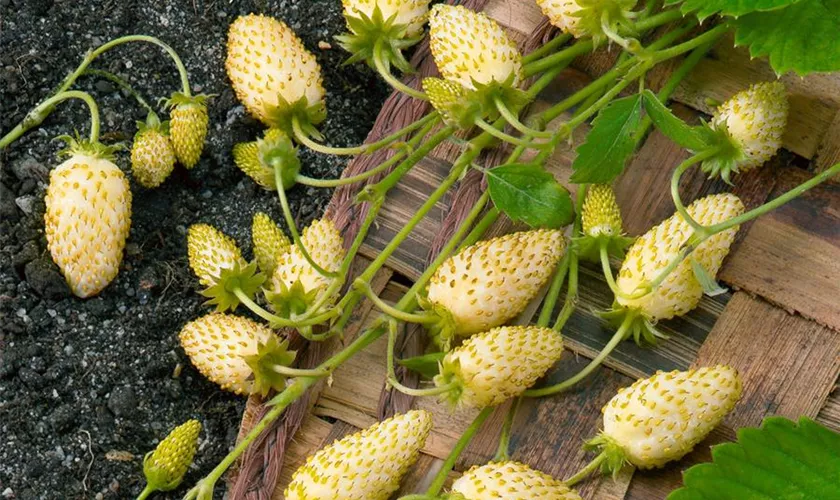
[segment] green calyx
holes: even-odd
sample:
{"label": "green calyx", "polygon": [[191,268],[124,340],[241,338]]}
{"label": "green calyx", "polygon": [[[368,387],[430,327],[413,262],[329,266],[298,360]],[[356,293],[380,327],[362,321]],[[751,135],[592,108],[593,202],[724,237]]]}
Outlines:
{"label": "green calyx", "polygon": [[512,74],[503,82],[498,82],[494,80],[486,84],[480,83],[474,80],[472,82],[474,89],[471,93],[471,98],[480,105],[483,116],[491,120],[496,120],[499,116],[496,100],[500,101],[509,109],[516,113],[523,107],[528,104],[530,100],[526,92],[513,86],[516,75]]}
{"label": "green calyx", "polygon": [[272,180],[279,169],[283,188],[287,190],[295,185],[297,177],[302,167],[295,147],[288,135],[280,130],[271,130],[265,134],[264,138],[257,141],[257,154],[259,162],[266,170],[271,172]]}
{"label": "green calyx", "polygon": [[632,33],[633,29],[632,14],[631,10],[636,6],[637,0],[578,0],[578,4],[583,7],[573,15],[580,18],[578,25],[581,32],[590,35],[596,48],[607,38],[615,39],[619,29]]}
{"label": "green calyx", "polygon": [[278,366],[286,367],[291,366],[296,357],[296,351],[288,350],[289,340],[285,339],[280,341],[276,335],[269,335],[264,343],[258,343],[256,355],[244,356],[244,360],[252,370],[254,379],[254,394],[260,394],[264,399],[272,389],[280,393],[285,387],[286,377],[272,368]]}
{"label": "green calyx", "polygon": [[448,352],[451,348],[457,334],[457,326],[454,318],[450,311],[441,305],[432,302],[426,297],[418,294],[417,299],[418,303],[423,310],[438,317],[438,321],[424,324],[430,337],[434,344],[444,352]]}
{"label": "green calyx", "polygon": [[451,387],[448,391],[439,395],[440,400],[446,402],[453,409],[457,407],[462,395],[464,391],[464,381],[461,373],[459,360],[447,362],[445,359],[440,366],[440,373],[432,379],[437,387]]}
{"label": "green calyx", "polygon": [[603,474],[611,474],[615,480],[622,468],[628,463],[626,451],[614,439],[603,432],[601,432],[595,437],[586,442],[583,446],[584,450],[598,452],[604,457],[599,466]]}
{"label": "green calyx", "polygon": [[290,104],[282,95],[277,95],[278,105],[266,105],[267,121],[271,127],[280,129],[290,137],[295,136],[292,123],[296,119],[305,135],[319,140],[324,139],[315,126],[326,120],[326,107],[323,99],[311,105],[305,96]]}
{"label": "green calyx", "polygon": [[206,109],[206,103],[210,98],[215,97],[215,95],[209,94],[202,94],[187,96],[186,94],[179,92],[174,92],[169,99],[163,99],[163,104],[166,109],[170,109],[178,107],[190,107],[192,106]]}
{"label": "green calyx", "polygon": [[739,172],[740,164],[747,159],[742,147],[738,144],[725,127],[713,127],[704,122],[699,126],[698,131],[701,135],[703,141],[707,143],[709,149],[715,148],[716,152],[712,157],[704,160],[701,164],[702,169],[710,179],[719,178],[723,179],[727,184],[732,185],[731,176]]}
{"label": "green calyx", "polygon": [[66,142],[66,147],[57,153],[58,158],[68,157],[76,155],[81,155],[108,160],[113,160],[116,152],[125,149],[124,144],[118,143],[111,145],[104,145],[98,141],[94,141],[84,138],[76,131],[73,136],[69,135],[58,136],[54,140]]}
{"label": "green calyx", "polygon": [[156,132],[165,135],[169,135],[169,121],[161,121],[158,116],[154,111],[150,111],[145,121],[137,121],[136,123],[138,130],[135,136],[135,138],[147,132]]}
{"label": "green calyx", "polygon": [[252,262],[242,267],[237,261],[232,268],[224,268],[220,270],[220,274],[216,282],[200,293],[210,299],[204,305],[214,305],[219,313],[229,310],[234,311],[242,302],[235,292],[238,290],[252,300],[267,278],[257,271],[257,264]]}
{"label": "green calyx", "polygon": [[[306,313],[309,309],[317,300],[323,288],[317,288],[307,292],[301,281],[297,279],[290,288],[281,282],[279,291],[264,290],[265,296],[277,316],[291,320]],[[271,325],[276,328],[280,325]]]}
{"label": "green calyx", "polygon": [[435,77],[429,77],[422,80],[423,89],[435,110],[440,114],[444,122],[461,130],[465,130],[473,127],[476,120],[482,116],[481,103],[472,96],[473,91],[464,88],[458,83]]}
{"label": "green calyx", "polygon": [[413,37],[407,35],[408,26],[396,23],[396,13],[386,20],[377,4],[371,17],[361,12],[356,16],[344,14],[350,33],[334,37],[344,49],[352,54],[344,63],[346,65],[364,61],[371,67],[374,67],[373,59],[378,46],[381,52],[379,56],[386,65],[392,65],[404,73],[414,73],[415,70],[402,54],[403,50],[416,44],[423,38],[422,33]]}
{"label": "green calyx", "polygon": [[608,254],[612,257],[619,259],[623,259],[627,248],[635,242],[635,238],[625,236],[622,234],[610,234],[603,233],[596,235],[583,235],[572,239],[572,241],[579,258],[596,263],[600,262],[600,249],[601,245],[606,245]]}
{"label": "green calyx", "polygon": [[175,428],[166,438],[159,443],[155,450],[148,452],[145,456],[143,462],[143,470],[147,483],[147,490],[154,491],[170,491],[178,487],[182,480],[184,475],[192,462],[198,446],[198,438],[202,425],[196,420],[191,420]]}
{"label": "green calyx", "polygon": [[629,325],[626,327],[625,340],[632,337],[635,343],[641,347],[655,346],[660,339],[666,339],[671,338],[657,329],[655,323],[645,317],[638,309],[626,307],[615,302],[611,310],[598,313],[600,317],[606,320],[613,326],[617,328],[623,325],[626,321],[630,321]]}

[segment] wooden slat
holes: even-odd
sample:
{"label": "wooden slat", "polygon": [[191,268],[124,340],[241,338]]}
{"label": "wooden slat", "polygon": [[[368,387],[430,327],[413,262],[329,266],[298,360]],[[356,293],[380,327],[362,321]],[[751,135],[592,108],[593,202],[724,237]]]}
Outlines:
{"label": "wooden slat", "polygon": [[[840,224],[840,185],[828,184],[817,188],[776,210],[761,217],[754,222],[737,250],[726,263],[720,275],[725,282],[759,295],[792,312],[797,312],[840,331]],[[777,186],[771,197],[775,197],[806,180],[810,174],[796,168],[784,168],[778,177]]]}
{"label": "wooden slat", "polygon": [[766,415],[778,415],[794,418],[804,415],[814,417],[819,413],[840,372],[840,333],[798,316],[792,316],[768,303],[738,291],[734,296],[698,353],[697,366],[727,364],[738,369],[744,384],[741,400],[714,435],[699,445],[695,451],[681,461],[653,474],[637,472],[627,499],[643,499],[664,498],[667,493],[680,485],[681,471],[696,463],[709,460],[709,445],[734,438],[736,429],[747,426],[758,426]]}
{"label": "wooden slat", "polygon": [[837,383],[832,393],[827,400],[817,417],[817,420],[828,427],[840,433],[840,382]]}

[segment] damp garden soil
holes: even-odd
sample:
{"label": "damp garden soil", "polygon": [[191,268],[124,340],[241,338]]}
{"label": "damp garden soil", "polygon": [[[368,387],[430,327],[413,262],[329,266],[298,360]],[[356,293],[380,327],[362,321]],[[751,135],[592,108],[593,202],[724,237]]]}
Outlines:
{"label": "damp garden soil", "polygon": [[[231,146],[261,134],[261,126],[246,115],[229,86],[223,68],[227,26],[239,15],[257,11],[283,19],[297,32],[323,65],[329,117],[321,129],[331,143],[342,146],[363,141],[388,90],[365,66],[340,67],[345,55],[332,38],[344,30],[340,1],[259,1],[153,0],[145,3],[126,0],[0,0],[0,133],[10,130],[77,65],[87,50],[116,37],[129,34],[153,34],[173,46],[185,61],[194,91],[217,94],[209,103],[210,131],[201,164],[189,172],[179,167],[160,189],[146,190],[131,180],[133,198],[131,231],[120,274],[98,297],[84,300],[73,297],[49,256],[43,231],[44,195],[50,168],[58,164],[55,155],[61,146],[51,138],[89,127],[87,111],[79,102],[64,104],[43,124],[0,154],[0,499],[134,498],[143,487],[142,457],[175,426],[193,417],[203,424],[198,455],[181,488],[155,498],[178,498],[225,455],[235,439],[245,399],[221,391],[192,368],[176,339],[180,326],[206,312],[186,260],[186,228],[196,222],[210,223],[235,238],[250,256],[250,222],[255,211],[264,211],[281,221],[276,194],[260,189],[233,166]],[[178,85],[177,71],[158,48],[140,43],[117,47],[92,65],[127,78],[150,102],[169,95]],[[130,141],[144,113],[136,103],[106,80],[83,76],[76,86],[92,93],[101,107],[103,142]],[[332,192],[299,186],[290,191],[292,209],[302,225],[321,214]],[[303,173],[315,177],[335,177],[343,170],[345,160],[302,152]],[[119,153],[117,164],[128,173],[128,154]]]}

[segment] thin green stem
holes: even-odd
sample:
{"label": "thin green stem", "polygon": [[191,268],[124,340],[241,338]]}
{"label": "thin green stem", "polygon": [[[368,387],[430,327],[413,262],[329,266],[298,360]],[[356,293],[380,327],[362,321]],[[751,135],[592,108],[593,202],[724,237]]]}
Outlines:
{"label": "thin green stem", "polygon": [[511,433],[513,423],[516,414],[522,402],[523,398],[520,396],[513,401],[506,415],[500,435],[499,444],[493,461],[505,461],[510,460],[510,453],[509,453]]}
{"label": "thin green stem", "polygon": [[[90,115],[91,123],[89,138],[91,143],[97,143],[99,138],[100,130],[100,118],[98,106],[95,100],[87,92],[73,90],[59,93],[49,98],[36,108],[31,111],[24,120],[22,124],[26,123],[30,115],[36,115],[46,110],[48,114],[58,104],[69,99],[80,99],[88,106]],[[5,148],[5,143],[0,142],[0,149]]]}
{"label": "thin green stem", "polygon": [[138,496],[136,500],[144,500],[148,498],[155,490],[148,484],[147,483],[145,487]]}
{"label": "thin green stem", "polygon": [[606,280],[608,285],[615,296],[618,297],[629,300],[634,300],[642,297],[650,293],[650,290],[646,288],[641,289],[628,294],[621,290],[616,284],[609,261],[608,244],[608,240],[601,240],[599,247],[600,260],[603,274]]}
{"label": "thin green stem", "polygon": [[576,484],[600,468],[601,464],[606,460],[607,456],[605,453],[601,453],[581,470],[577,473],[563,482],[570,487]]}
{"label": "thin green stem", "polygon": [[137,101],[140,106],[150,112],[154,112],[154,110],[148,103],[127,81],[115,74],[110,72],[93,68],[89,68],[85,70],[84,75],[99,77],[104,78],[110,81],[126,92]]}
{"label": "thin green stem", "polygon": [[474,122],[475,125],[482,130],[492,136],[500,140],[519,146],[536,149],[540,149],[546,147],[548,143],[536,143],[521,139],[508,134],[498,129],[480,118],[477,118]]}
{"label": "thin green stem", "polygon": [[670,185],[671,194],[676,210],[681,216],[692,228],[697,233],[701,235],[705,235],[708,229],[704,226],[693,219],[682,202],[680,192],[680,180],[682,175],[692,166],[705,160],[713,157],[720,152],[720,148],[710,148],[695,155],[682,162],[673,172]]}
{"label": "thin green stem", "polygon": [[375,68],[385,81],[396,90],[417,99],[421,100],[428,101],[428,96],[424,93],[408,86],[403,83],[391,73],[390,68],[384,57],[383,50],[384,52],[383,39],[379,38],[375,43],[372,57]]}
{"label": "thin green stem", "polygon": [[324,377],[328,376],[332,373],[330,370],[320,369],[302,369],[281,365],[274,365],[270,368],[277,373],[289,377]]}
{"label": "thin green stem", "polygon": [[255,314],[266,320],[276,327],[299,327],[312,326],[321,324],[338,315],[338,311],[333,309],[313,317],[292,320],[275,315],[263,308],[255,302],[239,288],[235,288],[233,292],[243,305],[244,305]]}
{"label": "thin green stem", "polygon": [[557,35],[551,40],[527,54],[522,59],[522,63],[526,65],[534,61],[539,59],[573,39],[573,35],[567,33],[563,33]]}
{"label": "thin green stem", "polygon": [[534,60],[524,65],[523,70],[524,76],[527,78],[550,69],[564,62],[568,62],[582,55],[589,53],[593,50],[595,44],[590,40],[579,41],[569,47],[543,58]]}
{"label": "thin green stem", "polygon": [[[574,248],[570,248],[568,279],[568,285],[564,304],[552,328],[557,332],[561,332],[566,323],[575,309],[577,303],[579,264],[579,256]],[[572,233],[573,240],[581,234],[581,216],[587,188],[585,184],[578,187],[575,211],[576,215]],[[553,305],[548,307],[553,309]]]}
{"label": "thin green stem", "polygon": [[354,289],[358,290],[372,302],[374,306],[387,315],[397,320],[408,323],[429,324],[438,322],[440,318],[432,314],[415,314],[402,311],[386,303],[373,291],[368,282],[358,279],[354,283]]}
{"label": "thin green stem", "polygon": [[396,375],[395,368],[395,354],[397,330],[398,326],[396,320],[390,319],[388,329],[388,343],[386,357],[386,361],[388,373],[388,384],[394,389],[402,393],[415,397],[437,396],[447,393],[458,386],[460,382],[454,381],[446,385],[424,389],[416,389],[408,387],[400,383]]}
{"label": "thin green stem", "polygon": [[654,54],[653,61],[657,63],[667,60],[711,43],[715,42],[730,30],[730,26],[725,23],[713,28],[690,40],[666,49],[658,50]]}
{"label": "thin green stem", "polygon": [[502,117],[514,128],[526,136],[541,138],[551,137],[553,133],[549,131],[542,131],[531,128],[521,122],[518,118],[505,104],[501,99],[496,98],[494,102],[497,109]]}
{"label": "thin green stem", "polygon": [[568,272],[571,258],[573,251],[569,248],[559,263],[556,270],[549,289],[543,302],[543,306],[537,322],[537,326],[547,327],[551,320],[551,316]]}
{"label": "thin green stem", "polygon": [[596,368],[602,364],[609,355],[624,339],[629,329],[637,317],[629,311],[623,322],[610,340],[596,357],[585,367],[579,372],[570,378],[551,386],[537,389],[532,389],[525,391],[524,396],[529,397],[542,397],[559,393],[569,389],[585,378]]}
{"label": "thin green stem", "polygon": [[464,432],[444,462],[431,484],[426,491],[426,495],[438,495],[442,489],[446,481],[448,475],[452,470],[458,458],[470,442],[481,426],[493,411],[494,407],[486,407],[479,413],[470,425]]}

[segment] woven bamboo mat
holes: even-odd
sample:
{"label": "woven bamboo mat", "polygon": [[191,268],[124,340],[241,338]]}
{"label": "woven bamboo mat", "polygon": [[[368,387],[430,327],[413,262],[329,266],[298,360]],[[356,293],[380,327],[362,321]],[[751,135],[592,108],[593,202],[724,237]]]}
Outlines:
{"label": "woven bamboo mat", "polygon": [[[680,484],[681,471],[696,462],[710,459],[709,445],[733,438],[737,427],[758,425],[765,415],[810,416],[840,431],[840,391],[836,391],[840,366],[840,184],[827,184],[742,228],[719,278],[732,292],[704,300],[690,315],[661,325],[672,338],[654,349],[642,349],[626,341],[597,373],[563,396],[525,402],[517,416],[512,441],[512,456],[561,479],[575,472],[588,460],[579,445],[600,430],[600,407],[621,387],[658,369],[685,369],[693,365],[725,363],[735,366],[744,378],[744,397],[723,425],[684,460],[656,472],[625,471],[615,482],[610,479],[586,481],[580,488],[584,499],[661,499]],[[782,153],[764,167],[739,177],[734,191],[751,208],[775,196],[819,170],[840,161],[840,77],[819,75],[801,79],[792,75],[783,78],[791,97],[791,115]],[[332,385],[325,387],[289,447],[274,499],[279,499],[292,471],[321,446],[380,419],[383,407],[390,410],[385,384],[385,339],[381,339],[335,372]],[[615,186],[629,234],[640,234],[674,212],[667,188],[672,169],[688,155],[655,131],[650,135]],[[775,78],[769,67],[723,40],[681,85],[674,96],[674,112],[690,120],[710,111],[708,99],[721,101],[753,82]],[[598,269],[582,268],[580,306],[564,330],[569,350],[548,379],[560,380],[580,369],[609,339],[613,331],[589,311],[608,307],[612,298]],[[447,171],[458,150],[442,147],[416,167],[390,197],[362,250],[363,258],[373,258],[401,227]],[[383,298],[396,302],[407,289],[404,283],[418,276],[453,200],[449,195],[422,222],[373,283]],[[412,404],[433,412],[436,424],[422,457],[406,479],[401,494],[422,491],[475,413],[464,411],[453,413],[428,397]],[[565,97],[611,67],[615,53],[599,52],[578,61],[541,94],[536,110]],[[537,28],[543,17],[532,0],[489,0],[484,10],[509,29],[513,38],[522,41]],[[492,457],[507,406],[498,409],[458,462],[455,473]],[[683,191],[687,200],[728,187],[696,175],[684,176]],[[548,166],[562,183],[571,176],[572,146],[557,151]],[[379,314],[368,304],[355,319],[348,337]],[[668,76],[668,66],[649,74],[649,85],[654,88]],[[512,230],[510,221],[500,221],[490,232],[496,234]],[[527,323],[538,310],[535,304],[519,320]],[[574,134],[578,144],[587,131],[585,125]]]}

